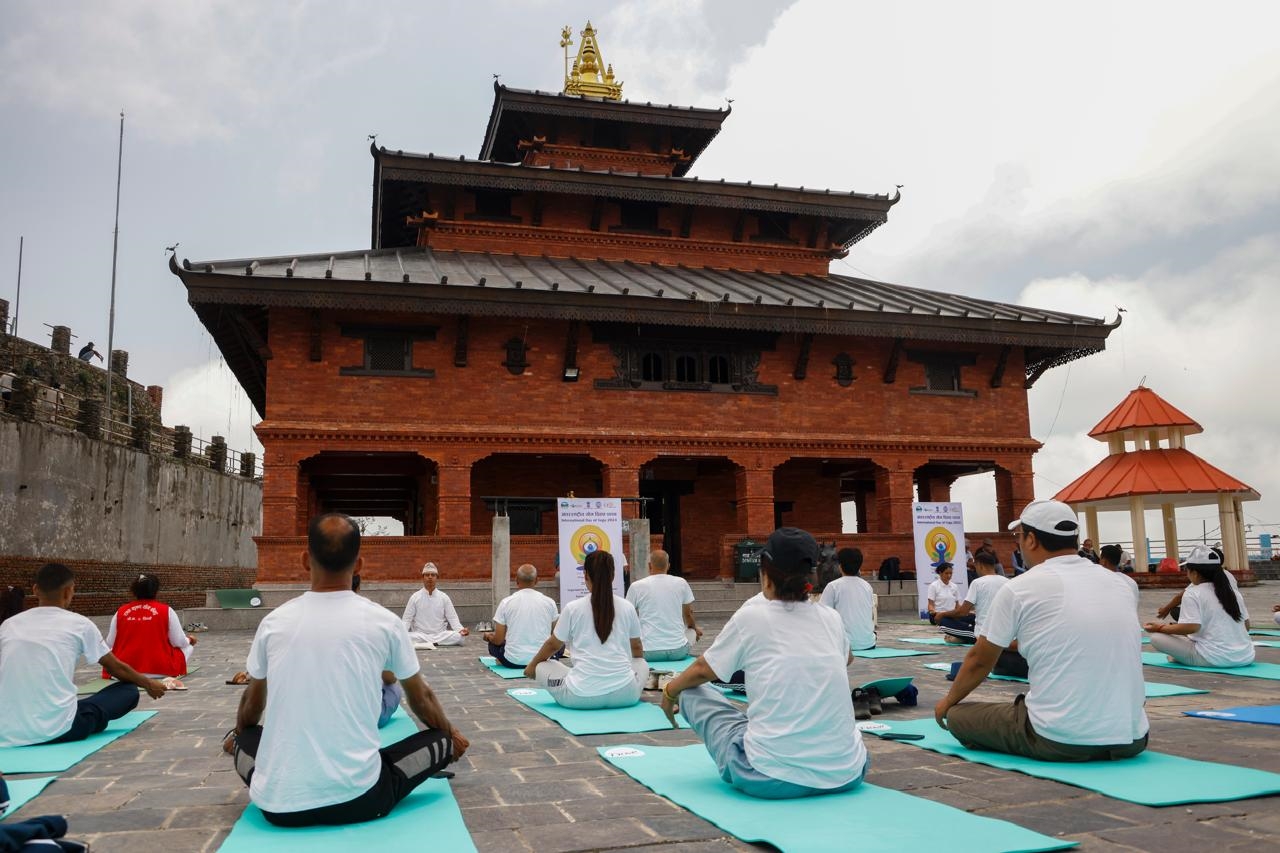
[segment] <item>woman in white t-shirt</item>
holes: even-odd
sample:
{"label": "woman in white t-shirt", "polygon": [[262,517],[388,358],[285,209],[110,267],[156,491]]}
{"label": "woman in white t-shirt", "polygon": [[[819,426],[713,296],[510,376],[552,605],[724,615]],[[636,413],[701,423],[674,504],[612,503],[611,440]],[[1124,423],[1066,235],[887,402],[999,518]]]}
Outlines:
{"label": "woman in white t-shirt", "polygon": [[[808,599],[810,575],[818,560],[818,546],[810,534],[794,528],[780,528],[769,537],[761,558],[764,603],[742,607],[732,616],[708,651],[663,688],[662,707],[675,726],[675,712],[680,711],[707,748],[725,782],[751,796],[770,799],[795,798],[850,790],[864,779],[869,757],[856,726],[846,667],[851,659],[843,623],[836,611]],[[720,681],[741,668],[752,699],[745,711],[706,682]]]}
{"label": "woman in white t-shirt", "polygon": [[943,562],[938,567],[937,579],[930,584],[927,591],[927,608],[928,618],[931,624],[938,624],[938,615],[953,610],[958,606],[960,599],[958,586],[952,582],[953,568],[951,564]]}
{"label": "woman in white t-shirt", "polygon": [[1197,546],[1189,556],[1185,566],[1191,584],[1183,595],[1177,623],[1150,622],[1144,626],[1150,634],[1152,647],[1168,656],[1172,661],[1191,666],[1228,668],[1248,665],[1254,662],[1255,651],[1246,627],[1241,598],[1228,580],[1217,554],[1209,549]]}
{"label": "woman in white t-shirt", "polygon": [[[552,633],[525,669],[525,675],[538,681],[559,705],[570,708],[588,710],[631,706],[638,702],[650,670],[643,657],[640,622],[635,607],[623,598],[613,594],[614,559],[609,552],[597,551],[588,555],[584,563],[584,578],[589,594],[565,605]],[[573,649],[573,667],[550,658],[567,644]]]}

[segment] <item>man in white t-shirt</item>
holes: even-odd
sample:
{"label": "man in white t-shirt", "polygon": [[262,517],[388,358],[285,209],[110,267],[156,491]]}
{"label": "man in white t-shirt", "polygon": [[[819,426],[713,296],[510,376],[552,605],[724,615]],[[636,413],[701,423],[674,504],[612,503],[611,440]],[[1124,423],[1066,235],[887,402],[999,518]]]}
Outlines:
{"label": "man in white t-shirt", "polygon": [[668,574],[670,564],[667,552],[658,548],[652,552],[648,562],[649,576],[632,583],[626,595],[627,600],[636,608],[641,622],[642,641],[645,661],[664,661],[681,660],[689,656],[694,642],[702,637],[702,630],[696,626],[693,609],[694,596],[688,582],[682,578]]}
{"label": "man in white t-shirt", "polygon": [[873,618],[874,604],[874,593],[870,585],[859,576],[864,556],[858,548],[843,548],[837,552],[836,559],[841,568],[842,576],[830,582],[820,595],[820,603],[833,609],[840,615],[851,650],[867,650],[875,647],[876,636]]}
{"label": "man in white t-shirt", "polygon": [[422,569],[423,589],[416,591],[409,599],[403,613],[403,623],[416,649],[433,649],[439,646],[461,645],[470,632],[462,624],[449,596],[437,587],[440,569],[432,562],[427,562]]}
{"label": "man in white t-shirt", "polygon": [[[426,779],[462,756],[470,742],[451,724],[433,692],[419,674],[419,665],[407,633],[393,613],[351,591],[351,575],[361,567],[359,527],[346,515],[326,514],[313,519],[308,530],[308,549],[300,557],[311,578],[310,590],[275,609],[261,621],[248,655],[249,682],[241,698],[234,735],[235,770],[249,786],[250,798],[270,823],[284,827],[356,823],[382,817]],[[387,670],[400,680],[409,707],[428,728],[381,749],[377,722],[382,702],[371,687]]]}
{"label": "man in white t-shirt", "polygon": [[502,599],[494,612],[494,631],[485,633],[481,636],[488,644],[489,653],[503,667],[523,669],[551,634],[558,616],[558,607],[553,599],[536,590],[537,570],[532,564],[523,564],[516,571],[517,591]]}
{"label": "man in white t-shirt", "polygon": [[[1021,755],[1046,761],[1079,761],[1121,759],[1140,754],[1147,747],[1149,726],[1143,707],[1145,695],[1141,658],[1141,629],[1136,617],[1137,597],[1125,579],[1078,555],[1079,523],[1071,507],[1056,501],[1034,501],[1010,527],[1031,570],[1002,586],[984,618],[983,632],[963,662],[948,695],[935,706],[935,719],[967,747]],[[986,678],[1004,650],[1015,643],[1028,664],[1029,691],[1011,703],[962,702]]]}
{"label": "man in white t-shirt", "polygon": [[952,643],[972,645],[981,634],[985,614],[999,589],[1007,582],[1008,578],[998,573],[998,562],[993,552],[980,550],[975,556],[976,577],[969,587],[964,600],[949,611],[939,614],[939,625],[946,641]]}
{"label": "man in white t-shirt", "polygon": [[[77,741],[104,730],[109,723],[137,707],[140,687],[155,700],[167,692],[160,682],[142,675],[112,654],[94,623],[85,616],[68,610],[75,593],[74,575],[67,566],[50,562],[37,571],[34,589],[38,605],[5,620],[0,627],[0,748]],[[73,680],[77,660],[100,664],[117,681],[91,696],[78,697]]]}

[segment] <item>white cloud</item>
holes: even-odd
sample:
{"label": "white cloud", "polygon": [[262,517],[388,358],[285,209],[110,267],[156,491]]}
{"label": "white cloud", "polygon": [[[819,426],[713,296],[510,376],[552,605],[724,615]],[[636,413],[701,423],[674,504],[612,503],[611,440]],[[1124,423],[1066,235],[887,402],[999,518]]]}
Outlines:
{"label": "white cloud", "polygon": [[230,449],[237,451],[252,451],[262,460],[262,447],[251,427],[260,420],[231,371],[219,359],[197,367],[179,371],[171,376],[165,384],[161,416],[166,426],[187,425],[196,438],[209,442],[215,434],[224,436]]}

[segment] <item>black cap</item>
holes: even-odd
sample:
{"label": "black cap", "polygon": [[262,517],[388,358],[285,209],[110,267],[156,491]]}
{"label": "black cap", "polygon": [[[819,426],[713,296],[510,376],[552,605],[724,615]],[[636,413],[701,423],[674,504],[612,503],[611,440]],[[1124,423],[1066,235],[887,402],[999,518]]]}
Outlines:
{"label": "black cap", "polygon": [[804,530],[791,527],[783,527],[775,530],[769,537],[765,545],[763,553],[768,556],[772,564],[784,573],[793,574],[812,570],[819,562],[819,549],[813,536]]}

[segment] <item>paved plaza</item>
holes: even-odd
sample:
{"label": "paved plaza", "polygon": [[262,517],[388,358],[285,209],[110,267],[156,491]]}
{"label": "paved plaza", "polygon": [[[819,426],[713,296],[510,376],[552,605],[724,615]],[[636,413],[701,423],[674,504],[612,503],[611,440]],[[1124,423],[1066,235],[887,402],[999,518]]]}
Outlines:
{"label": "paved plaza", "polygon": [[[482,648],[473,639],[467,646],[420,653],[425,673],[450,714],[473,742],[452,783],[462,814],[480,852],[614,850],[690,853],[771,848],[741,843],[713,825],[655,795],[597,758],[596,746],[624,742],[682,746],[694,741],[689,731],[576,737],[507,697],[504,690],[522,682],[501,680],[477,664]],[[232,726],[240,689],[223,683],[243,663],[252,636],[248,632],[202,633],[196,655],[202,669],[188,679],[190,690],[153,702],[144,696],[139,709],[158,708],[159,715],[64,773],[17,817],[61,812],[69,818],[71,836],[90,841],[95,853],[216,850],[249,800],[246,791],[219,747],[222,735]],[[1110,799],[1085,790],[946,757],[911,746],[868,738],[873,763],[868,781],[1078,842],[1084,851],[1264,851],[1280,846],[1280,797],[1215,804],[1150,808]],[[1183,717],[1180,711],[1278,703],[1280,686],[1272,681],[1147,667],[1146,679],[1209,689],[1209,694],[1148,700],[1153,749],[1184,756],[1280,772],[1280,728]],[[906,709],[887,701],[885,720],[928,716],[948,685],[942,673],[922,668],[922,662],[958,660],[963,650],[940,647],[934,656],[855,661],[849,670],[852,684],[887,676],[912,675],[920,691],[920,706]],[[1257,626],[1270,623],[1271,604],[1280,602],[1280,583],[1272,582],[1244,591]],[[893,637],[923,634],[929,627],[881,620],[881,645],[907,647]],[[974,697],[1015,696],[1020,685],[987,682]],[[1143,613],[1152,614],[1169,592],[1144,592]],[[1259,648],[1258,660],[1280,662],[1280,649]],[[938,849],[948,849],[948,829],[938,826]],[[892,837],[874,841],[879,849],[896,850]],[[870,849],[851,838],[849,849]],[[699,649],[715,636],[709,630]]]}

